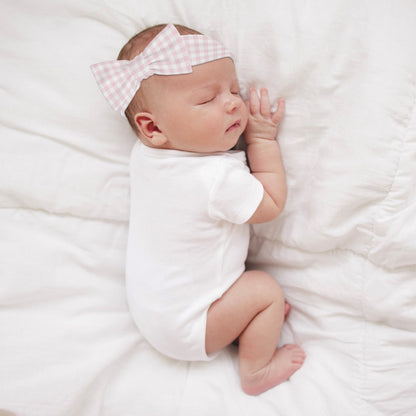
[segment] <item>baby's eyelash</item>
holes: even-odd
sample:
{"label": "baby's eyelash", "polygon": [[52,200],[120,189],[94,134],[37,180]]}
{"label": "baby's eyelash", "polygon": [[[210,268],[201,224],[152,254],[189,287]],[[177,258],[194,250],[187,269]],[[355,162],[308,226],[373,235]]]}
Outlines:
{"label": "baby's eyelash", "polygon": [[210,98],[202,100],[201,101],[199,104],[200,105],[208,103],[214,100],[216,98],[214,97],[210,97]]}

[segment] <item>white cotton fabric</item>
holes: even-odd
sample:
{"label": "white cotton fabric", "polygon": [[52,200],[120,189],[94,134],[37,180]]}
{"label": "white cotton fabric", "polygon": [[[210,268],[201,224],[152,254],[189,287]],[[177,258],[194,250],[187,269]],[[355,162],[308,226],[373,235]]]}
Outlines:
{"label": "white cotton fabric", "polygon": [[[416,70],[416,8],[414,0],[318,0],[313,2],[274,0],[197,0],[107,1],[5,0],[1,1],[0,134],[0,413],[21,416],[255,416],[414,416],[416,405]],[[288,381],[253,399],[242,392],[239,383],[236,347],[227,348],[209,362],[187,362],[170,359],[151,347],[135,324],[127,304],[125,274],[130,200],[129,189],[129,160],[136,138],[124,119],[106,104],[88,68],[93,63],[115,58],[121,46],[136,32],[153,24],[170,21],[185,24],[223,42],[236,56],[237,70],[245,98],[248,86],[268,86],[273,106],[279,96],[286,98],[286,111],[278,136],[288,180],[288,198],[284,212],[274,222],[253,227],[249,253],[249,266],[268,270],[280,283],[293,308],[283,329],[281,343],[296,341],[306,351],[306,362]]]}
{"label": "white cotton fabric", "polygon": [[244,273],[249,241],[249,226],[246,222],[254,214],[263,196],[263,186],[250,172],[246,164],[244,152],[238,151],[208,154],[151,148],[137,142],[133,150],[130,162],[131,195],[126,271],[127,294],[130,310],[136,323],[148,342],[161,353],[178,360],[197,361],[213,359],[214,355],[208,357],[205,350],[206,323],[208,308]]}

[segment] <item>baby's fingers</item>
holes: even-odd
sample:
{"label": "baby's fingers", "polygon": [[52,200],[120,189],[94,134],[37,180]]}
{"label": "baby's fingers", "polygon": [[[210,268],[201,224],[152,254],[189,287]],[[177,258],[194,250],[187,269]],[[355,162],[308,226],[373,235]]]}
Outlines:
{"label": "baby's fingers", "polygon": [[283,117],[285,109],[285,100],[281,98],[278,101],[278,107],[276,111],[272,114],[272,120],[275,124],[279,124],[281,120]]}
{"label": "baby's fingers", "polygon": [[250,113],[253,115],[258,115],[260,111],[260,102],[256,89],[253,87],[251,87],[249,91],[249,105]]}
{"label": "baby's fingers", "polygon": [[267,89],[263,87],[260,91],[260,112],[263,117],[270,117],[270,101]]}

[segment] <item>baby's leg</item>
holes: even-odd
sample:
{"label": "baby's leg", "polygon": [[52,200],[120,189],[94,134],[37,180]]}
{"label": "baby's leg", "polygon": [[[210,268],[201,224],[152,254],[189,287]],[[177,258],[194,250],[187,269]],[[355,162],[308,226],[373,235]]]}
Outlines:
{"label": "baby's leg", "polygon": [[273,277],[261,271],[247,271],[239,278],[222,297],[212,304],[208,312],[206,335],[206,350],[208,354],[223,348],[239,336],[239,361],[240,377],[243,390],[249,394],[259,394],[288,379],[303,363],[305,356],[303,350],[295,345],[286,345],[276,350],[284,318],[285,310],[285,302],[283,293],[280,287]]}

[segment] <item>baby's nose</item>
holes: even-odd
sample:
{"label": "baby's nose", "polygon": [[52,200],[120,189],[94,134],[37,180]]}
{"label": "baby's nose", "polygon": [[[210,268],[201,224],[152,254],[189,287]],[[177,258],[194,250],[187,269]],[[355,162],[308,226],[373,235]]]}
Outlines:
{"label": "baby's nose", "polygon": [[225,108],[227,112],[231,112],[238,108],[241,104],[241,100],[239,96],[231,95],[227,98],[227,99],[225,103]]}

